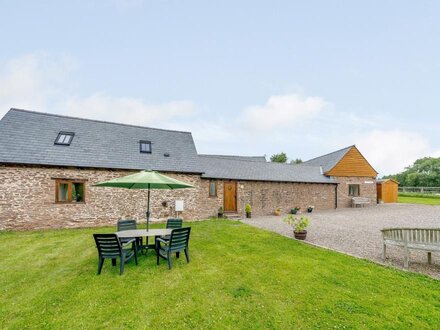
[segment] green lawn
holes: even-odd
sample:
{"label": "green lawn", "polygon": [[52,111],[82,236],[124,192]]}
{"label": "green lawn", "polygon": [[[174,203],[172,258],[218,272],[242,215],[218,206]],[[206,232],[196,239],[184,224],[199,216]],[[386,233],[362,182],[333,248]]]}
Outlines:
{"label": "green lawn", "polygon": [[192,224],[192,238],[190,243],[191,263],[186,264],[184,257],[174,262],[174,268],[169,272],[165,261],[156,267],[154,255],[141,256],[139,266],[129,263],[123,276],[118,276],[118,267],[112,267],[107,260],[101,276],[96,276],[97,258],[92,232],[112,232],[112,228],[26,232],[4,232],[0,234],[0,329],[47,328],[82,329],[99,328],[121,329],[126,328],[250,328],[254,329],[361,328],[393,329],[414,328],[436,328],[440,323],[440,282],[424,276],[391,269],[341,254],[317,248],[233,221],[212,220]]}
{"label": "green lawn", "polygon": [[401,203],[417,204],[436,205],[440,205],[440,196],[434,195],[430,195],[410,194],[399,194],[398,197],[398,202]]}

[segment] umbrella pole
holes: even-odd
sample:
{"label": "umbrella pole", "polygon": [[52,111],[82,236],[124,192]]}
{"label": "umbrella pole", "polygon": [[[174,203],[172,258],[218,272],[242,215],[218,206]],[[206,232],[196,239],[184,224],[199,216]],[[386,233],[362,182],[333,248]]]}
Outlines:
{"label": "umbrella pole", "polygon": [[150,212],[150,184],[148,184],[148,195],[147,210],[146,214],[147,218],[147,231],[149,230],[149,226]]}

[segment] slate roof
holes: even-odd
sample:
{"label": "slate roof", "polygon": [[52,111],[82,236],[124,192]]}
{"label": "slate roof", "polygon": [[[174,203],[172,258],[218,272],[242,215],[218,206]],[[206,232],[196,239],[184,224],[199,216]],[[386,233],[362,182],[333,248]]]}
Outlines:
{"label": "slate roof", "polygon": [[[199,173],[205,178],[231,179],[240,180],[292,182],[323,183],[335,184],[334,180],[320,173],[319,165],[306,164],[309,166],[273,163],[267,162],[264,156],[198,155],[191,133],[185,132],[152,128],[64,116],[18,109],[11,109],[0,121],[0,163],[26,164],[59,166],[141,170],[145,169],[189,173]],[[70,146],[54,145],[55,139],[61,131],[75,133]],[[151,141],[152,154],[139,153],[139,140]],[[170,157],[164,157],[167,152]]]}
{"label": "slate roof", "polygon": [[256,162],[267,162],[266,157],[264,156],[247,156],[227,155],[221,155],[203,154],[199,154],[200,156],[207,157],[221,158],[235,160],[258,161]]}
{"label": "slate roof", "polygon": [[[131,169],[135,170],[148,169],[164,171],[195,173],[201,173],[198,155],[191,133],[121,124],[30,111],[18,109],[11,109],[0,121],[0,163],[30,164],[118,169]],[[75,132],[71,146],[54,145],[54,141],[60,131]],[[151,141],[152,154],[139,153],[139,140]],[[164,153],[169,153],[169,157],[165,157]]]}
{"label": "slate roof", "polygon": [[302,165],[309,166],[322,166],[323,170],[324,174],[325,173],[331,170],[347,153],[350,149],[354,147],[354,145],[353,145],[330,153],[304,162],[303,161]]}
{"label": "slate roof", "polygon": [[333,184],[337,183],[333,179],[321,174],[319,166],[309,166],[286,164],[239,159],[215,157],[199,155],[201,166],[204,172],[202,178],[221,179],[268,181],[315,183],[329,183]]}

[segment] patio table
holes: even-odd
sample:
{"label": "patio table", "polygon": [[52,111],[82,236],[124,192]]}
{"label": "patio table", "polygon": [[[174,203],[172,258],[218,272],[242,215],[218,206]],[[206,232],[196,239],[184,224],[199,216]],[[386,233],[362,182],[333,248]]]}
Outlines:
{"label": "patio table", "polygon": [[135,229],[131,230],[127,230],[116,232],[116,235],[120,238],[133,238],[146,237],[146,245],[143,245],[137,248],[144,249],[151,249],[149,248],[155,249],[155,244],[148,244],[148,237],[155,237],[162,236],[171,235],[172,229],[148,229],[150,230],[142,229]]}

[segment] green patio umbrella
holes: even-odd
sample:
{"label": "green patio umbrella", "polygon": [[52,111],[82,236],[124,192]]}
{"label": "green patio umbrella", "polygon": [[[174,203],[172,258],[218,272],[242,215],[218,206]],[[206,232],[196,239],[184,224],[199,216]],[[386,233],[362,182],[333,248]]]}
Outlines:
{"label": "green patio umbrella", "polygon": [[154,171],[148,170],[144,170],[144,171],[119,178],[104,182],[97,183],[93,186],[104,187],[111,187],[131,189],[148,189],[148,197],[146,217],[147,217],[147,230],[149,229],[150,211],[150,189],[174,189],[191,188],[195,188],[194,186],[159,173]]}

